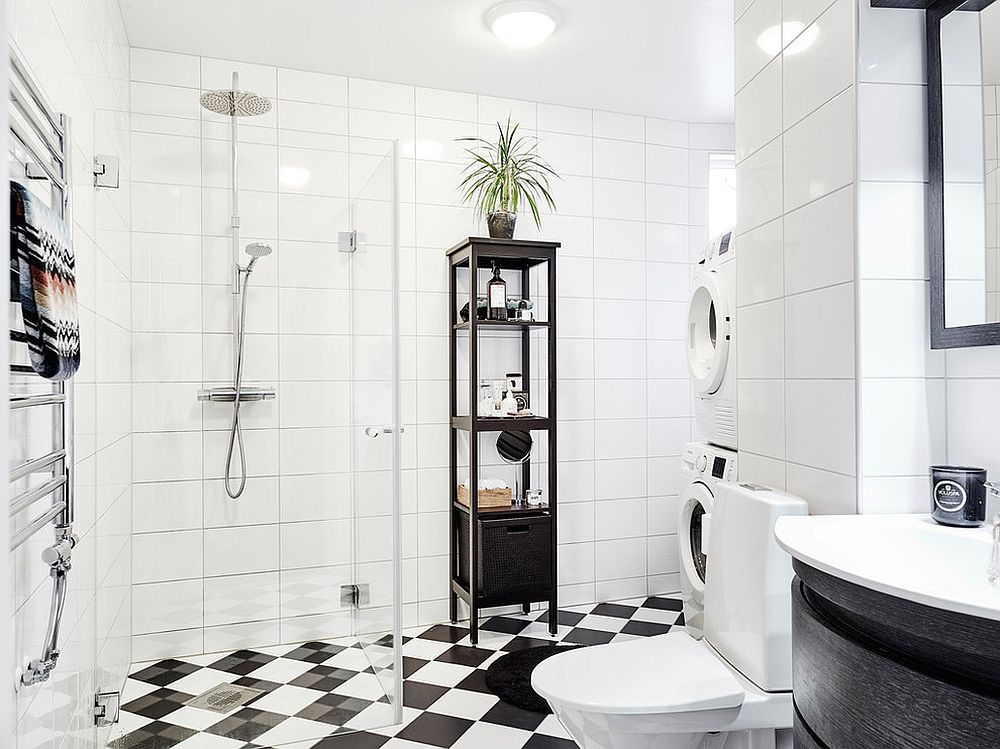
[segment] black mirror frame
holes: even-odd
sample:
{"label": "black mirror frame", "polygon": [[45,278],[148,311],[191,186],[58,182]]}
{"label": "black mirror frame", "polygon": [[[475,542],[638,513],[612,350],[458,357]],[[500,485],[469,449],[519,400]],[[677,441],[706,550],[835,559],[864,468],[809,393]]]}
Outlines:
{"label": "black mirror frame", "polygon": [[927,238],[930,280],[930,344],[932,349],[984,346],[1000,344],[1000,322],[987,323],[949,328],[945,326],[945,194],[942,60],[941,49],[941,20],[964,6],[966,10],[977,11],[989,6],[995,0],[980,0],[972,4],[966,0],[938,0],[928,5],[926,11],[926,40],[928,177],[927,206]]}

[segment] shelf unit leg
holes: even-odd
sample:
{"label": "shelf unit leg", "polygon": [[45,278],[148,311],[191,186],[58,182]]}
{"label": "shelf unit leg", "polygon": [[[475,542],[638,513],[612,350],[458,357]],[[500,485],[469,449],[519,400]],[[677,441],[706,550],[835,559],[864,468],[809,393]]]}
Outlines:
{"label": "shelf unit leg", "polygon": [[549,602],[548,619],[548,629],[551,636],[556,636],[558,632],[558,607],[555,595]]}
{"label": "shelf unit leg", "polygon": [[530,603],[523,603],[522,606],[522,612],[525,616],[526,615],[530,613]]}
{"label": "shelf unit leg", "polygon": [[452,592],[450,594],[450,606],[449,610],[450,614],[450,623],[453,625],[458,623],[458,597],[456,593]]}
{"label": "shelf unit leg", "polygon": [[470,642],[472,646],[476,646],[478,644],[479,616],[479,607],[474,604],[470,608],[470,621],[469,630]]}

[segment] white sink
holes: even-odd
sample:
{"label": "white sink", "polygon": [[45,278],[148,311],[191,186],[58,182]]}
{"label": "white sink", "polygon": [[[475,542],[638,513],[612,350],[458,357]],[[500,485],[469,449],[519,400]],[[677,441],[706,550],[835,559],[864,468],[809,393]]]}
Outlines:
{"label": "white sink", "polygon": [[992,544],[991,525],[976,529],[946,527],[936,523],[927,515],[853,515],[833,516],[783,517],[778,520],[775,532],[779,545],[793,557],[821,571],[869,589],[937,608],[983,618],[1000,621],[1000,591],[989,583],[987,573]]}

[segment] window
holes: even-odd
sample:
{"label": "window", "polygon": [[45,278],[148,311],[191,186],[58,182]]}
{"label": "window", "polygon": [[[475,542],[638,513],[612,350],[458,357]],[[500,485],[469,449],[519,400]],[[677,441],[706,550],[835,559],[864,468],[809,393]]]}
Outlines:
{"label": "window", "polygon": [[709,236],[713,237],[735,228],[736,220],[736,174],[735,155],[731,153],[711,153],[709,167]]}

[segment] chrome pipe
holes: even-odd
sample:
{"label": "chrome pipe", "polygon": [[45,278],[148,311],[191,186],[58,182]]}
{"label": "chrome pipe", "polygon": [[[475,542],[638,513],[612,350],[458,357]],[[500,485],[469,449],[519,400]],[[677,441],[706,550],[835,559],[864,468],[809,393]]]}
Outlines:
{"label": "chrome pipe", "polygon": [[10,552],[17,549],[39,530],[51,522],[66,510],[66,503],[63,499],[55,503],[44,513],[36,518],[22,529],[12,536],[9,547]]}
{"label": "chrome pipe", "polygon": [[10,85],[9,90],[11,99],[24,117],[36,131],[39,137],[56,160],[64,158],[61,152],[59,140],[62,134],[61,128],[48,124],[40,122],[36,113],[37,109],[29,104],[15,85]]}
{"label": "chrome pipe", "polygon": [[230,114],[231,126],[231,172],[232,176],[231,193],[232,262],[232,292],[235,296],[240,293],[241,275],[239,263],[240,255],[240,239],[239,230],[240,226],[238,184],[238,127],[235,100],[235,92],[239,91],[239,78],[237,70],[232,73],[232,94],[233,100]]}
{"label": "chrome pipe", "polygon": [[9,474],[9,481],[15,481],[39,471],[66,457],[66,451],[62,449],[58,449],[44,456],[27,461],[11,470]]}
{"label": "chrome pipe", "polygon": [[39,86],[16,50],[12,48],[10,56],[11,67],[17,75],[17,79],[23,83],[27,92],[48,122],[51,128],[61,136],[65,135],[63,124],[52,114],[53,110],[47,101]]}
{"label": "chrome pipe", "polygon": [[50,567],[50,575],[53,579],[53,586],[48,623],[41,657],[30,662],[19,680],[23,686],[31,686],[46,681],[57,665],[60,653],[58,645],[68,586],[68,574],[71,567],[71,554],[77,540],[70,534],[52,546],[43,551],[42,558]]}
{"label": "chrome pipe", "polygon": [[[25,396],[15,396],[10,398],[10,409],[15,410],[39,406],[63,404],[66,400],[66,396],[62,393],[47,393],[45,394]],[[60,444],[59,449],[63,448]]]}
{"label": "chrome pipe", "polygon": [[39,500],[45,497],[64,486],[67,482],[67,477],[64,475],[60,475],[32,489],[26,491],[11,499],[9,509],[9,516],[13,517],[29,507]]}
{"label": "chrome pipe", "polygon": [[[66,451],[66,456],[62,463],[63,471],[67,479],[64,492],[65,510],[57,523],[71,535],[75,516],[75,383],[73,379],[59,383],[59,387],[65,398],[65,406],[54,414],[53,427],[57,436],[57,447]],[[63,191],[62,198],[63,218],[71,237],[73,236],[74,206],[71,197],[71,193],[68,189]],[[59,114],[64,150],[70,151],[72,142],[72,120],[67,114]],[[63,176],[67,185],[72,184],[72,168],[71,159],[67,157],[63,166]],[[55,421],[55,416],[61,416],[61,424]]]}
{"label": "chrome pipe", "polygon": [[[67,186],[67,182],[51,164],[46,159],[38,159],[33,162],[44,171],[49,181],[64,193],[68,192]],[[34,155],[34,150],[30,144],[30,136],[14,120],[10,120],[9,125],[10,131],[26,150]]]}

